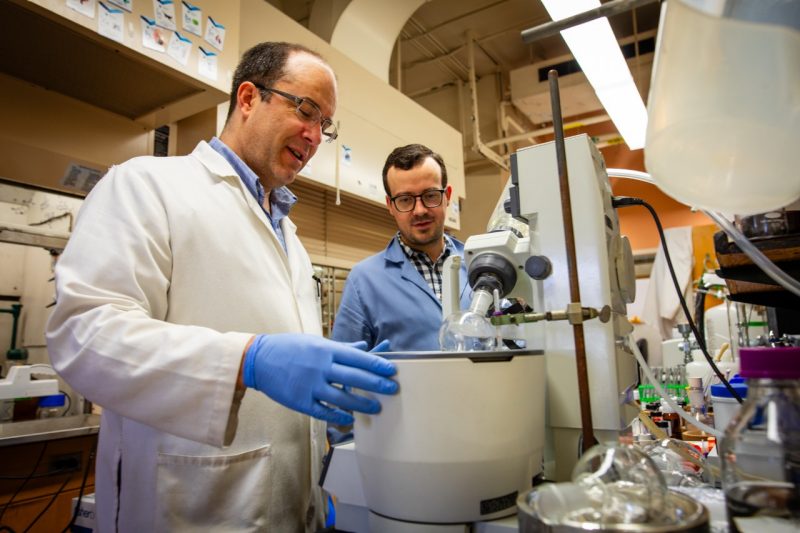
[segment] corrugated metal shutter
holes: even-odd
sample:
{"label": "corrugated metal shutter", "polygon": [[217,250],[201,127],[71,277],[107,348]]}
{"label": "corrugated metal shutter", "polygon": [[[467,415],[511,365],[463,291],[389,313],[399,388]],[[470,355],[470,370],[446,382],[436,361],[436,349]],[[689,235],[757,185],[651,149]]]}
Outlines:
{"label": "corrugated metal shutter", "polygon": [[345,268],[349,268],[359,261],[384,249],[396,231],[396,225],[386,208],[345,193],[341,193],[341,205],[335,205],[336,193],[333,189],[299,178],[289,187],[298,198],[298,202],[292,209],[290,216],[298,228],[297,233],[315,264]]}
{"label": "corrugated metal shutter", "polygon": [[319,184],[303,179],[298,179],[289,187],[298,198],[298,202],[292,208],[290,216],[297,227],[298,236],[307,250],[315,266],[315,274],[320,282],[321,296],[321,319],[324,336],[330,336],[346,278],[351,267],[359,261],[384,249],[396,231],[395,223],[386,208],[342,192],[340,205],[336,205],[336,191]]}

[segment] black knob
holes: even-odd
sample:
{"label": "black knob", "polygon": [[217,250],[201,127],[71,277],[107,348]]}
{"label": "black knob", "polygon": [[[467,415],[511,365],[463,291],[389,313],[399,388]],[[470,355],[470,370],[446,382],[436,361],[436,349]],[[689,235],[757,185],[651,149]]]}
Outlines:
{"label": "black knob", "polygon": [[550,276],[552,272],[552,265],[549,259],[544,256],[531,256],[526,260],[525,267],[526,273],[532,278],[538,280],[542,280]]}

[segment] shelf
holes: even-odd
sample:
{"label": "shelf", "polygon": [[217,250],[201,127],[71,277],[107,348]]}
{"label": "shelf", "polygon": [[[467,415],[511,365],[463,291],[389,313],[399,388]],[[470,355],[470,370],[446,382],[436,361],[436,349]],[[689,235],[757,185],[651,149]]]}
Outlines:
{"label": "shelf", "polygon": [[0,424],[0,447],[81,436],[97,434],[99,432],[100,416],[92,414],[84,414],[73,416],[36,420],[13,422]]}
{"label": "shelf", "polygon": [[[726,280],[732,301],[789,309],[800,309],[800,298],[784,289],[762,271],[735,243],[729,242],[724,232],[718,232],[714,237],[716,255],[720,266],[716,273]],[[800,280],[800,235],[786,235],[752,241],[766,256],[791,277]]]}
{"label": "shelf", "polygon": [[62,232],[55,232],[40,228],[3,222],[0,225],[0,243],[5,243],[18,244],[38,247],[55,250],[64,250],[70,234]]}
{"label": "shelf", "polygon": [[171,68],[35,4],[4,1],[0,3],[0,17],[4,28],[0,35],[0,71],[16,78],[87,103],[140,123],[147,128],[155,128],[165,123],[177,120],[214,106],[227,100],[227,94],[190,76]]}

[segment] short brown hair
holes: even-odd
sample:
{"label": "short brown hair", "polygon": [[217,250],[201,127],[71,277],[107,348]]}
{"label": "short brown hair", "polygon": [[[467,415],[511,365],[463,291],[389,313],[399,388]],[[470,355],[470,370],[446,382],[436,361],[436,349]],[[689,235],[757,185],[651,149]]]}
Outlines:
{"label": "short brown hair", "polygon": [[270,88],[279,80],[286,76],[285,66],[290,54],[297,52],[304,52],[325,61],[320,54],[300,44],[283,42],[263,42],[252,47],[243,54],[237,67],[233,78],[230,97],[230,103],[226,122],[230,117],[236,107],[238,87],[245,82],[256,82],[266,87]]}
{"label": "short brown hair", "polygon": [[389,169],[393,167],[403,170],[409,170],[415,167],[429,157],[435,160],[440,167],[442,180],[442,188],[446,188],[447,184],[447,171],[443,160],[441,156],[424,145],[418,144],[411,144],[395,148],[388,156],[382,171],[383,181],[383,185],[387,196],[391,197],[387,177]]}

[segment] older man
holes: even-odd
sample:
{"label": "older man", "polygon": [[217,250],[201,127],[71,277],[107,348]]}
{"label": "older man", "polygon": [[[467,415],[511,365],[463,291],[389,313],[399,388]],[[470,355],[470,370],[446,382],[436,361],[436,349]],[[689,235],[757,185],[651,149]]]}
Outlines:
{"label": "older man", "polygon": [[382,393],[395,392],[394,365],[381,357],[322,338],[312,266],[287,214],[296,199],[286,187],[314,154],[323,138],[335,139],[336,77],[328,64],[317,54],[302,46],[285,43],[261,43],[245,53],[234,75],[229,116],[220,137],[199,144],[189,156],[163,158],[139,157],[111,169],[87,198],[72,236],[56,267],[57,303],[48,325],[48,348],[54,367],[80,393],[103,407],[96,472],[99,531],[314,531],[322,525],[323,504],[317,483],[325,439],[324,425],[306,415],[341,424],[352,423],[351,410],[376,413],[381,405],[375,400],[351,393],[350,387]]}

